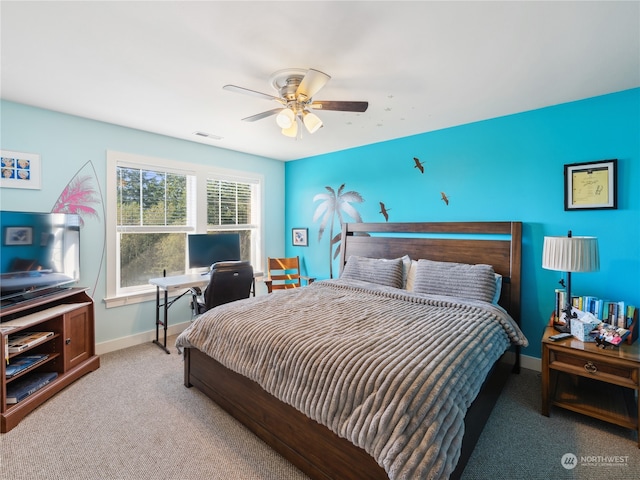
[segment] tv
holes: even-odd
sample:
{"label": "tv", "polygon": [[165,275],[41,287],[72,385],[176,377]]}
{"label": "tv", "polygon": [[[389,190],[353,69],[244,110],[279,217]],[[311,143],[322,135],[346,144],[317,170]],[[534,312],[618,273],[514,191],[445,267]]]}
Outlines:
{"label": "tv", "polygon": [[214,263],[222,261],[240,261],[240,235],[237,233],[215,233],[213,234],[194,234],[188,235],[188,256],[189,268],[193,269],[205,267],[210,267]]}
{"label": "tv", "polygon": [[0,211],[0,287],[0,307],[11,305],[70,286],[80,279],[80,217],[75,214]]}

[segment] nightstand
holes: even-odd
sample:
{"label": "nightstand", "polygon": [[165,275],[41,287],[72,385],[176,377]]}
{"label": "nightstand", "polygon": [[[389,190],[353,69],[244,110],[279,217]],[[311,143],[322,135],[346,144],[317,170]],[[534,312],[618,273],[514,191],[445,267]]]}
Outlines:
{"label": "nightstand", "polygon": [[557,333],[552,327],[546,327],[542,341],[542,414],[549,417],[549,406],[553,405],[567,409],[634,430],[638,435],[638,445],[640,449],[640,435],[639,426],[640,408],[638,399],[640,376],[640,349],[638,341],[631,345],[625,344],[615,348],[600,349],[595,343],[581,341],[573,337],[555,342],[551,341],[548,337]]}

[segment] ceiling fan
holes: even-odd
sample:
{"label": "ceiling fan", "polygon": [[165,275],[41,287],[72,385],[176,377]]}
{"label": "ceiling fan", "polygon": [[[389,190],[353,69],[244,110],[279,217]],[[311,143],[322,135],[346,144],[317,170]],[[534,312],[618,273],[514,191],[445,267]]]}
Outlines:
{"label": "ceiling fan", "polygon": [[278,71],[271,75],[270,80],[271,84],[278,92],[279,96],[272,95],[233,85],[225,85],[223,89],[233,92],[240,93],[276,101],[283,106],[241,119],[251,122],[276,115],[276,122],[282,129],[282,134],[289,137],[296,137],[298,133],[298,124],[302,123],[309,133],[313,133],[323,126],[321,119],[310,110],[324,110],[354,112],[364,113],[368,107],[368,102],[362,101],[331,101],[313,100],[314,96],[324,87],[331,77],[319,70],[288,69]]}

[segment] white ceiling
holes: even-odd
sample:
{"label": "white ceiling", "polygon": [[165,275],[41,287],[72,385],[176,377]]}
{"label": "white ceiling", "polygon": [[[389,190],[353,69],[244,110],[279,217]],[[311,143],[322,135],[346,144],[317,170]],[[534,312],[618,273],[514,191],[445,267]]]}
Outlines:
{"label": "white ceiling", "polygon": [[[542,2],[390,2],[366,1],[282,2],[208,1],[0,2],[1,34],[1,95],[3,99],[275,159],[290,160],[335,151],[632,88],[640,86],[640,1]],[[291,68],[316,68],[333,77],[314,98],[318,100],[367,100],[370,106],[364,114],[316,111],[326,125],[315,134],[293,139],[282,136],[273,116],[250,124],[240,119],[279,106],[277,102],[225,91],[222,85],[233,84],[276,96],[268,80],[273,72]],[[216,140],[194,136],[197,130],[222,137]]]}

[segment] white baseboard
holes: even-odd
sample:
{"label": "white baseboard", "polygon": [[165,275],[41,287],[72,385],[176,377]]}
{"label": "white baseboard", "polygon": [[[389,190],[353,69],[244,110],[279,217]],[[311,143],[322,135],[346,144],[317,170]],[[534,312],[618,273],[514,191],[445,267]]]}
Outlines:
{"label": "white baseboard", "polygon": [[[149,331],[100,343],[96,344],[96,355],[102,355],[114,351],[138,345],[155,340],[156,336],[155,330]],[[180,333],[191,324],[191,321],[168,326],[167,332],[167,336],[176,335]],[[161,329],[160,334],[160,341],[162,342],[164,338],[164,333]],[[170,349],[174,346],[168,344],[166,347]]]}
{"label": "white baseboard", "polygon": [[541,372],[541,359],[525,355],[521,355],[521,367],[539,372]]}

